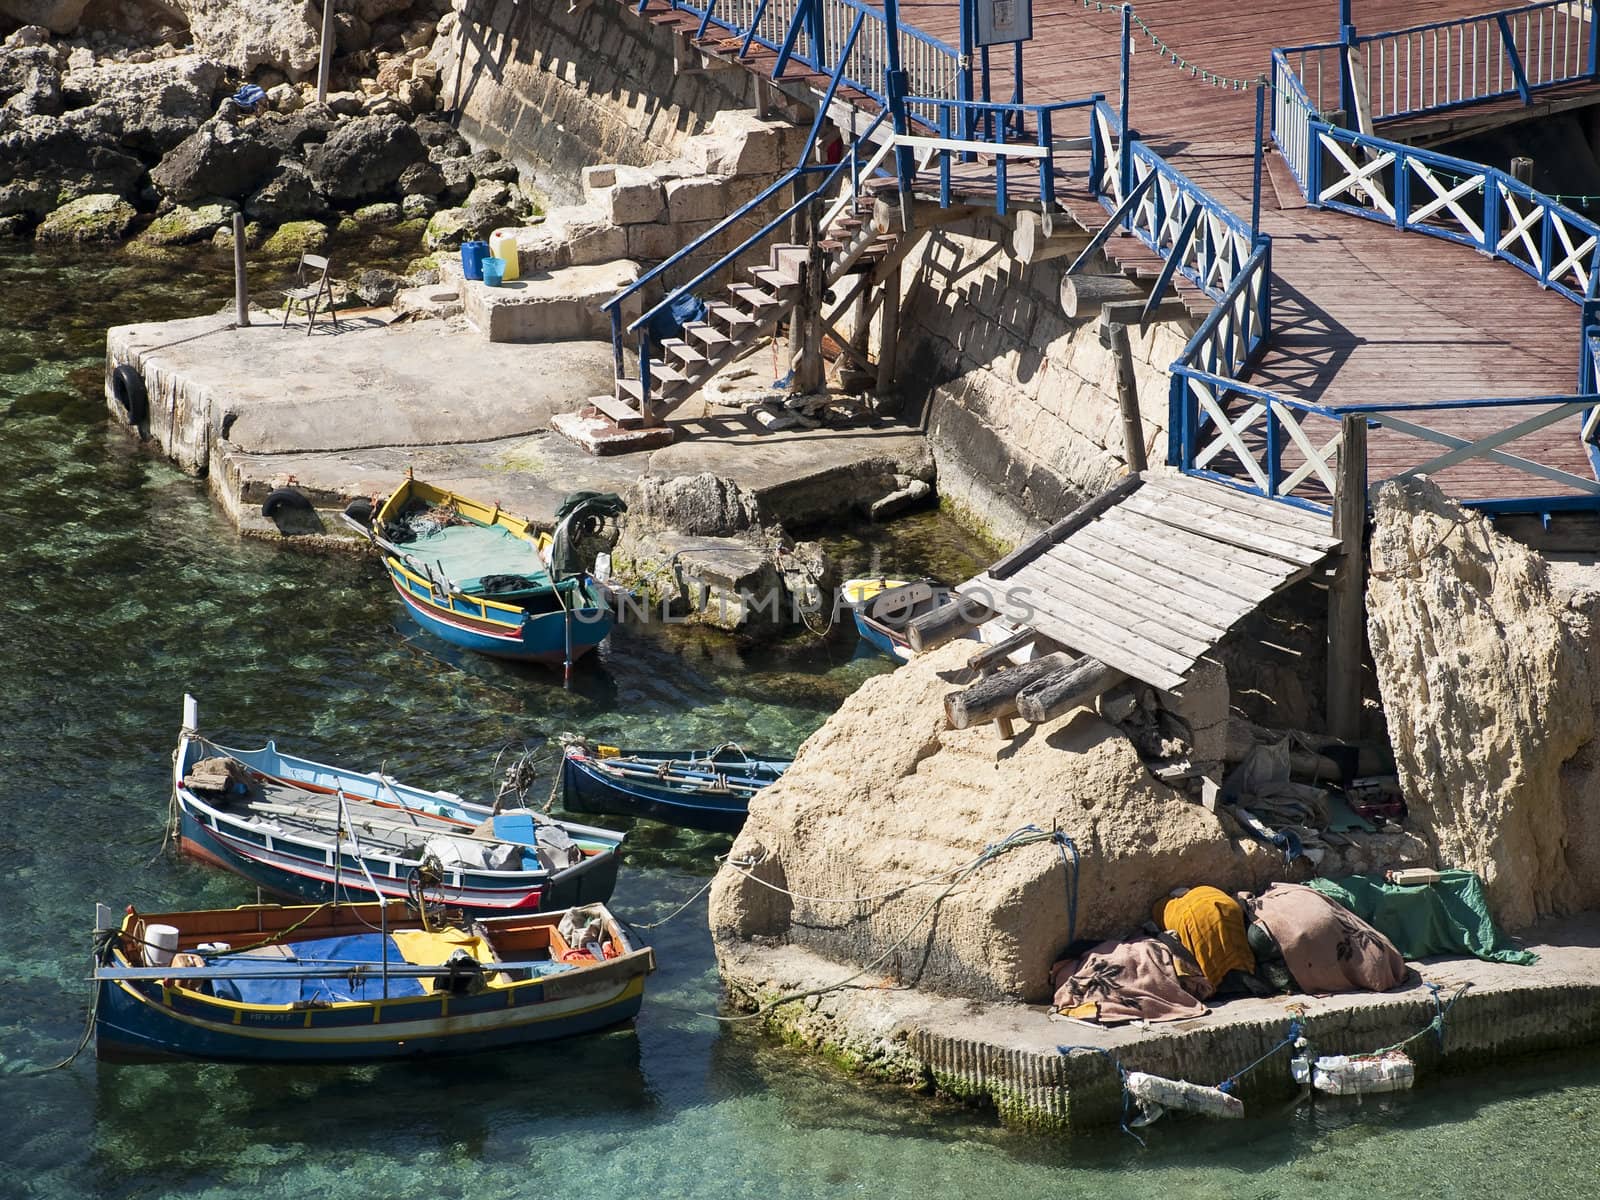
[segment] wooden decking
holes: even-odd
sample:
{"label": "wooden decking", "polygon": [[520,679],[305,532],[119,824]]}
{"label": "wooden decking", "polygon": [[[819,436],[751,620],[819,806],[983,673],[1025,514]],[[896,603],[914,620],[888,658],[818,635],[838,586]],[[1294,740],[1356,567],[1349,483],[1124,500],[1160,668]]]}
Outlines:
{"label": "wooden decking", "polygon": [[1136,679],[1167,691],[1179,689],[1194,664],[1264,600],[1315,571],[1338,546],[1330,519],[1173,473],[1146,473],[1141,484],[1113,506],[1080,524],[1069,518],[1059,538],[1012,573],[980,574],[960,589],[1063,646],[1094,657]]}

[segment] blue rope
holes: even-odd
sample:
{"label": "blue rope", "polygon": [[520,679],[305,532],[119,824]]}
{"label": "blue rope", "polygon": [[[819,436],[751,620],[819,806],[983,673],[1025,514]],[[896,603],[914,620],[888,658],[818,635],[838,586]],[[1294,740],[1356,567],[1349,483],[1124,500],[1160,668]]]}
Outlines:
{"label": "blue rope", "polygon": [[1235,1085],[1246,1075],[1287,1047],[1292,1047],[1302,1034],[1302,1023],[1298,1020],[1291,1020],[1286,1036],[1263,1055],[1217,1084],[1217,1089],[1228,1094],[1233,1094]]}
{"label": "blue rope", "polygon": [[1127,1071],[1121,1063],[1120,1059],[1104,1048],[1084,1045],[1058,1045],[1058,1052],[1066,1056],[1079,1051],[1093,1052],[1100,1055],[1108,1061],[1117,1074],[1122,1097],[1120,1124],[1121,1131],[1139,1143],[1142,1148],[1146,1146],[1145,1140],[1132,1130],[1128,1122],[1132,1103],[1132,1096],[1127,1087]]}

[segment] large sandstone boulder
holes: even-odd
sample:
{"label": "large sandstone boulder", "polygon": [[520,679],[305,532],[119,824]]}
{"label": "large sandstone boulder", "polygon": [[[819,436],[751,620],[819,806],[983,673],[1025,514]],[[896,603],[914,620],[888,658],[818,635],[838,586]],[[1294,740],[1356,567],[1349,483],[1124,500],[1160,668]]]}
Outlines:
{"label": "large sandstone boulder", "polygon": [[314,74],[319,60],[321,7],[304,0],[175,0],[187,18],[195,49],[247,75],[260,67],[272,67],[296,80]]}
{"label": "large sandstone boulder", "polygon": [[1600,904],[1600,771],[1594,770],[1595,692],[1600,683],[1592,605],[1575,607],[1553,585],[1548,562],[1524,545],[1496,533],[1487,520],[1452,503],[1430,480],[1384,483],[1377,496],[1367,603],[1368,633],[1396,760],[1411,814],[1409,822],[1437,854],[1439,865],[1469,869],[1483,876],[1498,919],[1509,928],[1522,927],[1541,917]]}
{"label": "large sandstone boulder", "polygon": [[333,200],[358,201],[392,193],[402,173],[413,164],[427,157],[417,132],[401,118],[391,115],[378,115],[350,120],[338,126],[321,145],[310,149],[307,158],[313,180],[321,192]]}
{"label": "large sandstone boulder", "polygon": [[[710,922],[719,947],[771,938],[800,945],[849,967],[871,966],[868,982],[892,978],[930,990],[982,999],[1047,1000],[1049,966],[1072,939],[1125,934],[1150,918],[1153,901],[1176,885],[1210,884],[1228,890],[1258,887],[1281,868],[1281,858],[1256,844],[1236,845],[1211,813],[1153,779],[1121,732],[1083,710],[1002,741],[992,725],[958,732],[944,728],[943,697],[965,682],[972,644],[957,641],[863,685],[804,745],[785,778],[758,795],[729,857],[781,892],[752,881],[730,864],[712,887]],[[1007,851],[971,874],[924,919],[958,868],[1012,833],[1027,826],[1068,833],[1078,850],[1076,926],[1069,932],[1069,875],[1061,849],[1047,841]]]}
{"label": "large sandstone boulder", "polygon": [[179,202],[187,202],[202,197],[244,198],[264,184],[278,166],[279,151],[248,128],[241,127],[229,121],[213,118],[169,152],[150,173],[152,183],[165,195]]}
{"label": "large sandstone boulder", "polygon": [[0,16],[25,25],[41,26],[57,34],[72,33],[78,26],[84,10],[88,7],[89,0],[0,0]]}

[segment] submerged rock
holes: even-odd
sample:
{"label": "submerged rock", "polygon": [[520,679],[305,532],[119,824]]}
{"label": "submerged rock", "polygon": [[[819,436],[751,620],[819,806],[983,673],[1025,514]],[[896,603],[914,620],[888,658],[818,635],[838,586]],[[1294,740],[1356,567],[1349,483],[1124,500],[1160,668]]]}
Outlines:
{"label": "submerged rock", "polygon": [[179,206],[153,220],[139,236],[139,241],[156,246],[172,246],[210,240],[223,225],[231,223],[237,205],[230,201],[220,200],[195,207]]}
{"label": "submerged rock", "polygon": [[269,257],[295,258],[304,253],[314,253],[322,249],[328,241],[329,232],[325,225],[316,221],[303,220],[289,222],[282,225],[261,244],[261,253]]}
{"label": "submerged rock", "polygon": [[[1213,814],[1155,780],[1121,732],[1085,709],[1000,740],[992,725],[957,731],[945,728],[943,696],[965,684],[972,643],[956,641],[864,684],[805,744],[785,777],[753,798],[749,820],[732,847],[730,863],[748,862],[761,884],[726,865],[712,888],[710,923],[719,952],[777,941],[799,945],[842,964],[871,967],[872,982],[888,977],[934,991],[982,999],[1048,1000],[1050,965],[1072,940],[1122,935],[1150,918],[1152,902],[1176,885],[1209,884],[1229,891],[1257,887],[1281,870],[1281,858],[1256,844],[1236,845]],[[925,913],[958,867],[1028,825],[1069,834],[1079,856],[1046,840],[1005,852],[961,882],[930,917]],[[875,897],[864,903],[818,903],[802,897]]]}
{"label": "submerged rock", "polygon": [[121,240],[137,218],[137,213],[131,204],[112,194],[95,194],[78,198],[52,211],[37,228],[37,240],[51,242],[93,242]]}
{"label": "submerged rock", "polygon": [[1376,498],[1367,604],[1368,635],[1395,757],[1414,828],[1437,855],[1439,865],[1469,869],[1482,875],[1498,919],[1509,928],[1600,903],[1600,751],[1596,744],[1595,693],[1600,686],[1600,626],[1595,595],[1576,602],[1553,586],[1549,565],[1539,554],[1494,530],[1488,519],[1454,505],[1430,480],[1384,483]]}

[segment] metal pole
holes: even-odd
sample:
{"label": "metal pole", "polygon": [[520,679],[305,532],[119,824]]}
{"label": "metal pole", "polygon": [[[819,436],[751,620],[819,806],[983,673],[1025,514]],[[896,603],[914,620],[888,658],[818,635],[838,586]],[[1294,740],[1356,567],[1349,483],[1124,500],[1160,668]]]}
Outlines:
{"label": "metal pole", "polygon": [[317,86],[317,104],[325,104],[327,98],[333,46],[333,14],[335,0],[323,0],[319,64]]}
{"label": "metal pole", "polygon": [[[1131,30],[1132,4],[1124,4],[1122,8],[1121,41],[1120,115],[1121,119],[1120,144],[1120,182],[1121,190],[1118,201],[1125,199],[1132,189],[1133,163],[1129,145],[1130,129],[1129,118],[1131,53],[1132,49]],[[1126,223],[1131,227],[1132,217],[1130,213]]]}
{"label": "metal pole", "polygon": [[1255,135],[1253,159],[1253,180],[1251,222],[1252,244],[1259,235],[1262,188],[1262,172],[1264,151],[1263,144],[1265,109],[1265,79],[1258,79],[1255,90]]}
{"label": "metal pole", "polygon": [[236,314],[236,324],[241,327],[250,326],[248,288],[246,274],[244,239],[245,222],[242,214],[236,211],[233,216],[233,242]]}

